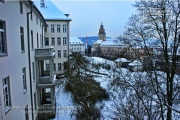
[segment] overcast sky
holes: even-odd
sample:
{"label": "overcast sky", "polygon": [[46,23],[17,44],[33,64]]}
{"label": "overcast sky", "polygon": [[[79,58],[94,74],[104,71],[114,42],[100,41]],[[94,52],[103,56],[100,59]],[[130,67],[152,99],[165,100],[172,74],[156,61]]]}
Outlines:
{"label": "overcast sky", "polygon": [[98,35],[98,31],[101,23],[102,22],[106,31],[106,36],[111,37],[116,37],[121,33],[122,33],[124,29],[125,23],[127,23],[130,16],[136,12],[136,9],[131,5],[135,3],[134,0],[84,0],[57,0],[50,0],[65,14],[70,14],[70,16],[69,16],[72,20],[70,23],[70,35],[73,36],[81,37],[90,36],[96,36]]}

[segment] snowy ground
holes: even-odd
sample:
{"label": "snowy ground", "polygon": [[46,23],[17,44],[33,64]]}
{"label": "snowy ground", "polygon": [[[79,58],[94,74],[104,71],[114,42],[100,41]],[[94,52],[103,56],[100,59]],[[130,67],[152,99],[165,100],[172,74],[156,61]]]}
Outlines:
{"label": "snowy ground", "polygon": [[[74,105],[71,96],[71,94],[69,93],[64,92],[64,82],[62,82],[62,83],[60,86],[56,87],[56,101],[57,111],[56,118],[53,120],[75,120],[75,118],[72,114],[74,109],[75,109],[79,106]],[[111,83],[114,75],[113,74],[112,70],[107,70],[102,68],[99,70],[101,74],[102,73],[107,74],[105,75],[101,75],[94,78],[97,82],[100,82],[101,87],[102,87],[107,90],[108,93],[113,93],[114,95],[116,94],[112,92],[112,88],[110,86]],[[113,116],[114,104],[112,96],[110,94],[110,98],[108,100],[104,101],[102,101],[103,107],[101,110],[101,119],[104,120],[111,120]],[[89,59],[93,62],[100,63],[105,63],[111,65],[109,66],[113,66],[115,62],[101,58],[95,57],[91,57],[87,59]],[[125,68],[121,69],[123,71],[123,73],[130,72],[126,69]],[[133,75],[132,73],[131,75]]]}
{"label": "snowy ground", "polygon": [[[70,93],[64,92],[64,81],[57,87],[56,88],[56,118],[53,120],[75,120],[75,118],[72,114],[74,109],[75,109],[79,106],[74,105],[72,100],[71,95]],[[111,72],[106,70],[107,69],[101,69],[100,72],[102,73],[109,74],[107,75],[102,75],[98,77],[95,77],[95,80],[99,82],[100,82],[101,87],[105,88],[108,92],[108,85],[110,84],[111,76]],[[102,110],[101,111],[101,119],[108,120],[109,120],[109,115],[112,111],[111,112],[112,105],[111,107],[112,102],[110,98],[109,100],[105,101],[103,101],[104,106]],[[90,59],[94,62],[100,63],[104,63],[108,64],[113,65],[113,62],[109,60],[106,60],[102,58],[94,57],[92,57],[88,59]]]}

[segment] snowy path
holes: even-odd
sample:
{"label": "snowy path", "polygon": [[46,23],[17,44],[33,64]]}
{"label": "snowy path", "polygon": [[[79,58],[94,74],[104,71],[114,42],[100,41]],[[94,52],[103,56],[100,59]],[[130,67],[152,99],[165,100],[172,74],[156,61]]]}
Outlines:
{"label": "snowy path", "polygon": [[72,99],[71,96],[71,94],[66,92],[64,92],[64,83],[63,83],[57,87],[56,88],[56,118],[53,120],[73,120],[76,118],[71,117],[71,112],[72,114],[73,109],[75,109],[75,105],[74,107]]}

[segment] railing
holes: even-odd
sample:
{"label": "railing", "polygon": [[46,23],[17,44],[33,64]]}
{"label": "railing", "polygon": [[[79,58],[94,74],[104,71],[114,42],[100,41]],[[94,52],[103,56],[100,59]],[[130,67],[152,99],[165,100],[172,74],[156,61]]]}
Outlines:
{"label": "railing", "polygon": [[36,57],[41,56],[49,56],[53,55],[54,51],[54,48],[52,47],[45,48],[47,47],[43,48],[41,48],[35,49],[35,55]]}

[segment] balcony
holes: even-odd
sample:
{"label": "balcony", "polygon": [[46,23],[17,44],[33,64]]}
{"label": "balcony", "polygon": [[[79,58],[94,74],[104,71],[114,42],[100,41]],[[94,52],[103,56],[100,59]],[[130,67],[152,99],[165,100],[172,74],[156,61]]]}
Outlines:
{"label": "balcony", "polygon": [[54,56],[55,52],[54,54],[54,47],[44,47],[46,48],[41,48],[35,49],[35,55],[36,59],[38,57],[50,57]]}

